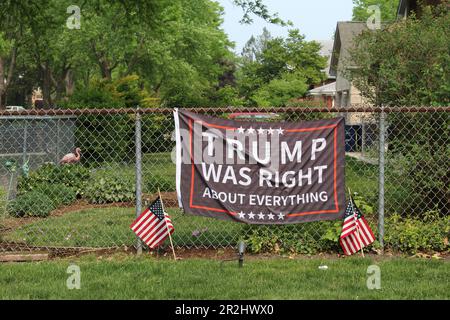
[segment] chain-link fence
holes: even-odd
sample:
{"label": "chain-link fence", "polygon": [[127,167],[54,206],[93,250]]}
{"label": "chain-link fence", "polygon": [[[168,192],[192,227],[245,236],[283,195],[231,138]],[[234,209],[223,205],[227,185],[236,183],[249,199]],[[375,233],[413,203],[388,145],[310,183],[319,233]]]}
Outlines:
{"label": "chain-link fence", "polygon": [[[17,113],[0,112],[0,251],[8,250],[90,248],[133,248],[138,241],[129,227],[141,207],[156,198],[158,189],[175,226],[173,240],[176,247],[203,248],[219,248],[235,246],[239,240],[244,239],[257,250],[271,245],[275,248],[290,238],[292,245],[299,253],[332,249],[337,243],[341,222],[318,222],[284,226],[256,226],[186,215],[178,208],[175,191],[174,136],[174,123],[171,109],[78,109],[74,110],[34,110]],[[421,247],[436,249],[434,242],[442,243],[437,249],[448,250],[449,214],[450,200],[449,185],[449,108],[391,108],[383,110],[358,107],[346,109],[286,108],[194,108],[194,112],[246,121],[302,121],[340,116],[346,116],[346,185],[355,195],[355,199],[378,237],[392,248],[408,249],[403,234],[417,232],[418,241],[426,242]],[[136,201],[136,190],[142,193],[142,204]],[[142,178],[137,189],[136,177]],[[141,150],[140,156],[136,157],[136,150]]]}

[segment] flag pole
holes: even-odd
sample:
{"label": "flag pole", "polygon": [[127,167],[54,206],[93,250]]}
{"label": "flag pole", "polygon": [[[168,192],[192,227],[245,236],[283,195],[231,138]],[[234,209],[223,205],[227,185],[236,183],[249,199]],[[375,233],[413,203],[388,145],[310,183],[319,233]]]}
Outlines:
{"label": "flag pole", "polygon": [[[358,239],[361,249],[361,253],[363,258],[365,257],[364,255],[363,246],[360,235],[360,229],[357,223],[356,222],[357,231],[357,235]],[[350,196],[350,202],[352,207],[352,211],[354,212],[353,201],[351,191],[349,187],[348,189]],[[356,217],[355,218],[356,220]]]}
{"label": "flag pole", "polygon": [[[175,252],[171,235],[166,218],[164,216],[165,223],[169,237],[172,250],[175,262],[177,259]],[[158,194],[161,201],[161,204],[163,209],[164,215],[166,215],[163,202],[162,199],[159,187],[158,188]]]}

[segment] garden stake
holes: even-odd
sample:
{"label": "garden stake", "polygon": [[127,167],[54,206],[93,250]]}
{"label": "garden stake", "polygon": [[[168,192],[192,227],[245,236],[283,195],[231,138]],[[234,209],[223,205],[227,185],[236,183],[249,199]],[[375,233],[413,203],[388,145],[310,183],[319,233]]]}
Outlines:
{"label": "garden stake", "polygon": [[[166,229],[167,227],[167,233],[168,231],[171,246],[175,262],[177,259],[174,248],[172,239],[171,234],[168,227],[167,221],[165,218]],[[164,206],[161,195],[159,187],[158,188],[158,194],[161,201],[161,203],[163,210],[164,214],[166,214],[165,211]]]}

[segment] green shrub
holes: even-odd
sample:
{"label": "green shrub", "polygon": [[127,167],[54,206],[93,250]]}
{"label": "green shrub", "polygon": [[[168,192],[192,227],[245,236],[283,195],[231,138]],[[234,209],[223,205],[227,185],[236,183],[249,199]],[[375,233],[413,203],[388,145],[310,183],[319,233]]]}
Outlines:
{"label": "green shrub", "polygon": [[323,222],[314,222],[297,225],[267,226],[249,225],[245,226],[246,241],[249,247],[249,251],[256,253],[278,253],[313,254],[324,251],[336,251],[339,247],[338,241],[342,223],[341,221],[327,221]]}
{"label": "green shrub", "polygon": [[385,244],[389,247],[403,252],[414,253],[421,251],[437,251],[442,252],[449,251],[449,246],[448,242],[450,234],[450,216],[440,217],[438,212],[430,211],[421,218],[403,218],[397,214],[387,217],[385,221]]}
{"label": "green shrub", "polygon": [[41,185],[61,184],[71,188],[75,191],[78,196],[82,196],[83,191],[86,184],[90,177],[90,173],[88,169],[79,164],[69,164],[63,165],[45,164],[35,171],[30,172],[29,177],[22,176],[19,178],[18,185],[18,190],[21,195],[28,191],[38,190],[43,186]]}
{"label": "green shrub", "polygon": [[145,182],[145,186],[144,191],[150,193],[154,193],[158,191],[158,186],[160,190],[161,191],[168,192],[172,192],[176,191],[176,184],[175,177],[167,175],[161,174],[149,174],[149,175],[144,178],[146,178]]}
{"label": "green shrub", "polygon": [[[77,118],[78,125],[75,132],[76,140],[76,145],[82,148],[83,155],[82,159],[87,163],[122,161],[129,162],[133,160],[135,121],[134,115],[128,114],[116,114],[114,115],[83,115]],[[134,108],[139,105],[145,107],[152,99],[147,91],[142,89],[143,82],[135,75],[129,75],[113,81],[105,80],[95,81],[87,88],[78,90],[68,101],[60,104],[63,108],[80,108],[112,108],[125,107]],[[161,131],[167,130],[167,126],[173,122],[169,117],[158,115],[152,115],[156,121],[149,122],[143,121],[143,133],[150,127],[151,134],[143,135],[144,153],[147,146],[153,146],[160,147]],[[164,122],[164,126],[159,124]]]}
{"label": "green shrub", "polygon": [[128,177],[123,177],[105,174],[99,174],[97,178],[92,178],[86,188],[85,195],[87,200],[91,203],[100,204],[118,202],[132,202],[135,198],[135,184],[133,180]]}
{"label": "green shrub", "polygon": [[34,186],[34,190],[46,195],[50,198],[55,207],[58,207],[62,205],[68,205],[74,202],[77,197],[77,193],[75,189],[60,183],[56,184],[37,184]]}
{"label": "green shrub", "polygon": [[21,217],[27,216],[40,217],[47,217],[50,213],[50,212],[56,208],[52,202],[52,200],[46,195],[37,191],[31,191],[19,196],[14,200],[9,203],[8,207],[8,211],[12,216]]}

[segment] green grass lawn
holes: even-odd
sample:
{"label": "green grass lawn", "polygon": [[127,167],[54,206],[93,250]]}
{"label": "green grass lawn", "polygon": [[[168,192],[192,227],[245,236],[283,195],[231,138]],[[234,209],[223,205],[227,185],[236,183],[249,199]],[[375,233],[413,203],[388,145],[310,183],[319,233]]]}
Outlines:
{"label": "green grass lawn", "polygon": [[[445,261],[399,258],[385,259],[375,262],[370,258],[357,257],[341,259],[293,259],[273,258],[269,259],[247,258],[243,269],[238,269],[235,261],[221,265],[219,260],[198,259],[177,261],[147,257],[133,257],[120,255],[100,260],[92,255],[75,260],[59,260],[35,263],[11,264],[3,264],[0,269],[0,299],[450,299],[450,263]],[[81,271],[81,290],[66,289],[67,269],[72,262],[77,264]],[[377,264],[381,270],[381,290],[370,290],[366,287],[367,275],[367,266]],[[320,264],[328,264],[329,270],[318,270]]]}
{"label": "green grass lawn", "polygon": [[[4,240],[25,242],[31,245],[40,246],[90,247],[108,247],[124,245],[133,245],[137,239],[129,227],[135,218],[134,208],[110,207],[112,208],[91,209],[68,213],[63,216],[47,218],[31,224],[25,225],[4,236]],[[233,243],[237,243],[244,224],[207,218],[183,215],[179,209],[168,208],[168,212],[171,216],[176,229],[173,238],[175,245],[197,245],[204,244],[219,245]],[[197,230],[206,231],[197,236],[193,236],[192,233]]]}

